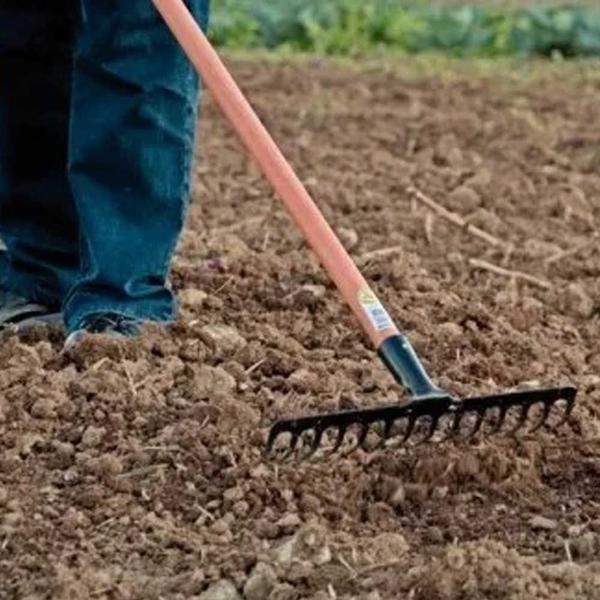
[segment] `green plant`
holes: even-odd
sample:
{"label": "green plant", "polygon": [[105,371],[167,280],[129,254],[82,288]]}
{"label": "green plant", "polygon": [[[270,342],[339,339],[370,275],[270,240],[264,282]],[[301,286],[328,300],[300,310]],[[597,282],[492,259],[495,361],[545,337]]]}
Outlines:
{"label": "green plant", "polygon": [[440,51],[449,54],[463,56],[554,55],[558,53],[564,56],[600,56],[600,8],[539,6],[521,9],[493,8],[484,5],[472,6],[434,6],[424,1],[379,0],[213,0],[211,36],[217,45],[239,48],[263,47],[280,48],[329,54],[353,55],[381,48],[391,48],[407,52]]}

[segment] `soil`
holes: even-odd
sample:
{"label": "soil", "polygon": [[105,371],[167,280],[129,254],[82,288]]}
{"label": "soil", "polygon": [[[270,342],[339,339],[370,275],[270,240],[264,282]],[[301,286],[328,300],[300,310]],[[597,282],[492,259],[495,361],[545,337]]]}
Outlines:
{"label": "soil", "polygon": [[[330,62],[270,63],[236,60],[234,72],[333,225],[441,384],[460,394],[486,392],[523,383],[576,384],[580,392],[571,423],[558,431],[351,455],[325,461],[276,464],[263,459],[261,449],[269,425],[279,417],[393,401],[400,394],[327,279],[212,103],[205,103],[189,221],[174,264],[173,283],[181,297],[182,320],[167,329],[149,328],[140,340],[116,343],[86,340],[75,356],[61,354],[62,334],[40,329],[21,336],[4,331],[0,348],[0,599],[42,599],[355,600],[600,599],[600,245],[597,236],[600,223],[600,82],[594,78],[458,74],[411,76],[380,67],[343,66]],[[410,185],[512,247],[508,253],[435,215],[406,191]],[[534,276],[541,284],[477,268],[471,258]]]}

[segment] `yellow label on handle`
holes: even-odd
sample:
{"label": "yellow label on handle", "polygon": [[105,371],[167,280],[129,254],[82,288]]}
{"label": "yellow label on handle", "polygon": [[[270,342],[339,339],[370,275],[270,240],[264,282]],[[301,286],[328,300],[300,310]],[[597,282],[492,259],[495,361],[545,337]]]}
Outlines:
{"label": "yellow label on handle", "polygon": [[376,331],[380,332],[394,327],[394,323],[388,313],[375,294],[371,289],[367,289],[360,292],[359,297],[359,301],[366,315]]}

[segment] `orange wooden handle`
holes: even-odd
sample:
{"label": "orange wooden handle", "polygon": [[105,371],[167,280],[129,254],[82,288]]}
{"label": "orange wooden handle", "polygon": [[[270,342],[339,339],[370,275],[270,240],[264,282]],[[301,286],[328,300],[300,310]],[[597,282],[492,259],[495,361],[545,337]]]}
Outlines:
{"label": "orange wooden handle", "polygon": [[301,231],[376,347],[389,337],[398,334],[398,330],[331,228],[284,156],[250,105],[182,0],[152,0],[202,78],[205,84],[272,185]]}

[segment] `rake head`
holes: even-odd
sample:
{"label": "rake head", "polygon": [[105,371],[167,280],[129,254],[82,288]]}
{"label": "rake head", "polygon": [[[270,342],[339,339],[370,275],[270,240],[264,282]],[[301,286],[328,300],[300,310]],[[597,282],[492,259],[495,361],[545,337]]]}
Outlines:
{"label": "rake head", "polygon": [[412,399],[406,402],[361,410],[352,410],[280,421],[272,427],[267,444],[268,456],[280,460],[293,456],[307,458],[317,454],[330,454],[340,451],[346,454],[359,448],[370,451],[386,447],[412,446],[428,442],[439,442],[468,439],[478,434],[489,436],[497,433],[514,434],[524,428],[530,433],[544,427],[555,429],[567,421],[574,407],[576,392],[574,387],[559,387],[548,389],[530,389],[458,400],[448,395]]}

